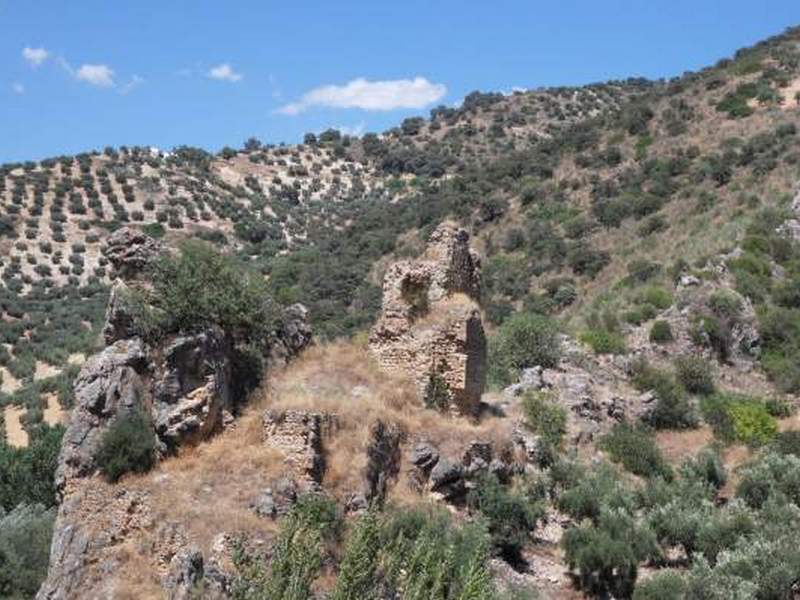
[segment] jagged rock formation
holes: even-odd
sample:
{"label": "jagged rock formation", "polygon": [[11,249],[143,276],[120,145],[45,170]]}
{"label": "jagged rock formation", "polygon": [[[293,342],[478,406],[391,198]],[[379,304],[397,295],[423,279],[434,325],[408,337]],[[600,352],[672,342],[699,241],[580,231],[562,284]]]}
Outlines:
{"label": "jagged rock formation", "polygon": [[107,245],[103,252],[104,256],[108,259],[118,276],[124,279],[136,278],[165,251],[164,246],[158,241],[138,230],[130,227],[122,227],[110,235],[107,239]]}
{"label": "jagged rock formation", "polygon": [[[156,436],[158,452],[162,456],[185,444],[194,444],[216,432],[231,419],[244,387],[235,381],[236,354],[232,340],[218,327],[182,335],[168,335],[156,340],[139,337],[129,302],[129,284],[118,278],[110,298],[102,335],[108,346],[85,363],[74,383],[75,407],[63,441],[55,478],[60,504],[52,545],[48,577],[37,596],[39,600],[57,600],[80,597],[113,598],[115,593],[90,566],[100,563],[105,570],[113,570],[113,550],[134,530],[153,529],[148,519],[147,497],[123,489],[112,495],[103,483],[91,478],[97,470],[96,457],[104,434],[116,420],[137,410],[148,416]],[[160,548],[166,548],[163,562],[164,580],[170,598],[189,598],[197,579],[215,572],[214,561],[208,563],[175,532],[158,542]],[[162,250],[159,243],[135,231],[122,229],[110,237],[108,255],[118,271],[134,279]],[[288,308],[272,342],[279,364],[297,355],[312,339],[306,309],[299,304]],[[324,467],[310,454],[307,475],[319,482]],[[322,417],[309,420],[312,433],[319,433]],[[222,579],[212,577],[212,589],[222,589],[226,585]],[[309,434],[308,453],[318,447],[318,442]],[[133,285],[147,285],[139,280]]]}
{"label": "jagged rock formation", "polygon": [[160,363],[156,366],[157,376],[153,384],[153,409],[157,434],[162,441],[172,448],[184,442],[196,442],[221,428],[225,411],[230,412],[233,407],[232,386],[231,343],[220,330],[210,329],[194,335],[177,337],[166,346],[161,353]]}
{"label": "jagged rock formation", "polygon": [[63,497],[70,482],[74,479],[90,475],[95,469],[94,460],[103,435],[113,420],[140,408],[146,385],[144,377],[147,369],[147,358],[145,346],[139,338],[119,340],[87,361],[74,382],[75,405],[69,425],[64,435],[55,479],[58,492]]}
{"label": "jagged rock formation", "polygon": [[[434,231],[425,252],[419,260],[397,262],[389,268],[384,278],[382,314],[369,336],[370,349],[386,371],[408,373],[415,381],[421,398],[440,407],[445,403],[456,412],[473,415],[477,412],[485,383],[486,365],[486,342],[480,314],[480,258],[470,247],[468,233],[445,222]],[[444,398],[431,398],[440,393]]]}

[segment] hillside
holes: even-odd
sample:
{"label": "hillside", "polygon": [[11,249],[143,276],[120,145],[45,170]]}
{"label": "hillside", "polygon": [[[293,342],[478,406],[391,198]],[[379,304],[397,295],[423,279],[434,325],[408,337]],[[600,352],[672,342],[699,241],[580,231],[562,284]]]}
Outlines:
{"label": "hillside", "polygon": [[[661,81],[634,79],[575,87],[468,95],[459,108],[439,107],[379,135],[308,134],[300,146],[268,146],[254,140],[213,154],[194,148],[119,148],[0,167],[0,305],[2,309],[0,466],[43,475],[27,499],[13,477],[0,478],[0,520],[16,506],[38,503],[57,530],[42,598],[72,597],[85,584],[95,597],[267,598],[284,575],[306,591],[274,597],[358,598],[373,577],[372,598],[426,598],[430,586],[441,585],[439,598],[515,597],[792,598],[800,584],[800,556],[796,550],[800,357],[800,29],[793,28],[705,69]],[[104,435],[130,406],[141,404],[153,439],[147,466],[117,481],[92,462]],[[111,234],[124,230],[146,235],[130,249],[167,248],[167,267],[148,254],[145,269],[128,282]],[[78,546],[71,527],[97,543],[83,550],[80,570],[67,567]],[[41,555],[22,598],[44,580]],[[305,305],[317,345],[307,348],[306,315],[295,304]],[[191,272],[203,275],[192,285],[177,285]],[[118,539],[101,535],[122,523]]]}

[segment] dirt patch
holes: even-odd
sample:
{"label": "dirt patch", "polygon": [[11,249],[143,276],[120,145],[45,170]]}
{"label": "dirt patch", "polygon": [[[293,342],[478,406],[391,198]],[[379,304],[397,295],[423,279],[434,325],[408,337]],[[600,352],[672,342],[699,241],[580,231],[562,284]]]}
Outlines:
{"label": "dirt patch", "polygon": [[0,389],[3,393],[12,394],[21,387],[20,381],[15,378],[6,367],[0,366],[0,379],[2,382],[0,385]]}
{"label": "dirt patch", "polygon": [[780,90],[783,100],[782,107],[785,109],[797,108],[800,104],[797,95],[800,94],[800,78],[791,82],[787,87]]}
{"label": "dirt patch", "polygon": [[80,366],[84,364],[86,360],[86,355],[83,353],[74,353],[69,355],[67,362],[70,365],[76,366]]}
{"label": "dirt patch", "polygon": [[40,361],[36,361],[34,376],[35,381],[52,377],[59,375],[62,372],[59,368],[44,362]]}
{"label": "dirt patch", "polygon": [[4,417],[7,443],[12,446],[17,447],[27,447],[29,441],[27,431],[23,428],[21,420],[25,413],[25,409],[10,405],[7,405],[4,409]]}
{"label": "dirt patch", "polygon": [[699,428],[680,431],[661,431],[656,434],[656,442],[667,460],[674,465],[678,465],[682,463],[687,459],[696,455],[699,450],[713,442],[713,433],[708,425]]}
{"label": "dirt patch", "polygon": [[63,409],[58,401],[57,395],[52,393],[45,396],[45,408],[43,412],[43,419],[48,425],[65,424],[69,418],[69,412]]}

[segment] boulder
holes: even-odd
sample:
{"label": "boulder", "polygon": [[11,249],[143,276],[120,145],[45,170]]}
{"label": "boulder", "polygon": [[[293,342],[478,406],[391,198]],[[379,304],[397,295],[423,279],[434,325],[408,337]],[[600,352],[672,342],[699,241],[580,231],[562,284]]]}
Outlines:
{"label": "boulder", "polygon": [[424,254],[418,260],[397,262],[388,269],[384,278],[382,312],[370,334],[369,348],[385,371],[408,375],[415,381],[420,399],[441,408],[446,407],[457,413],[473,415],[478,411],[486,377],[486,340],[482,324],[480,308],[480,259],[469,246],[469,233],[445,222],[434,231]]}
{"label": "boulder", "polygon": [[168,572],[164,579],[163,586],[170,600],[194,600],[197,587],[203,579],[204,573],[204,559],[202,553],[196,544],[180,549],[171,559]]}
{"label": "boulder", "polygon": [[270,364],[284,366],[312,342],[312,329],[309,319],[309,311],[303,304],[295,303],[284,310],[277,332],[270,351]]}
{"label": "boulder", "polygon": [[114,268],[118,276],[124,279],[135,279],[145,271],[148,266],[152,265],[165,249],[161,243],[138,230],[130,227],[122,227],[111,234],[107,239],[106,246],[103,252],[106,257]]}
{"label": "boulder", "polygon": [[135,316],[130,307],[130,298],[131,290],[121,279],[117,279],[112,286],[106,311],[105,322],[102,331],[102,335],[106,345],[110,345],[119,340],[127,339],[136,336]]}
{"label": "boulder", "polygon": [[153,386],[153,409],[157,433],[161,441],[170,449],[184,443],[195,443],[222,428],[224,412],[232,408],[231,375],[231,343],[220,330],[210,329],[198,334],[173,338],[159,353],[161,358],[156,365]]}

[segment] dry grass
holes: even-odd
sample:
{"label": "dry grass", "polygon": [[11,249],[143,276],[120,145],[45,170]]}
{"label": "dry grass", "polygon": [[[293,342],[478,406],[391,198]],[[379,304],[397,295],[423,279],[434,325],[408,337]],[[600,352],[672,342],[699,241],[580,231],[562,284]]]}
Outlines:
{"label": "dry grass", "polygon": [[366,459],[365,452],[371,426],[377,420],[396,424],[407,433],[422,437],[436,444],[443,453],[460,449],[472,438],[501,443],[508,438],[509,424],[490,418],[477,423],[466,418],[446,416],[422,406],[412,381],[404,376],[384,372],[370,355],[365,342],[336,342],[318,346],[309,350],[285,372],[277,377],[270,387],[262,391],[258,403],[262,408],[313,410],[337,414],[338,430],[326,443],[327,465],[324,486],[341,498],[358,489]]}

